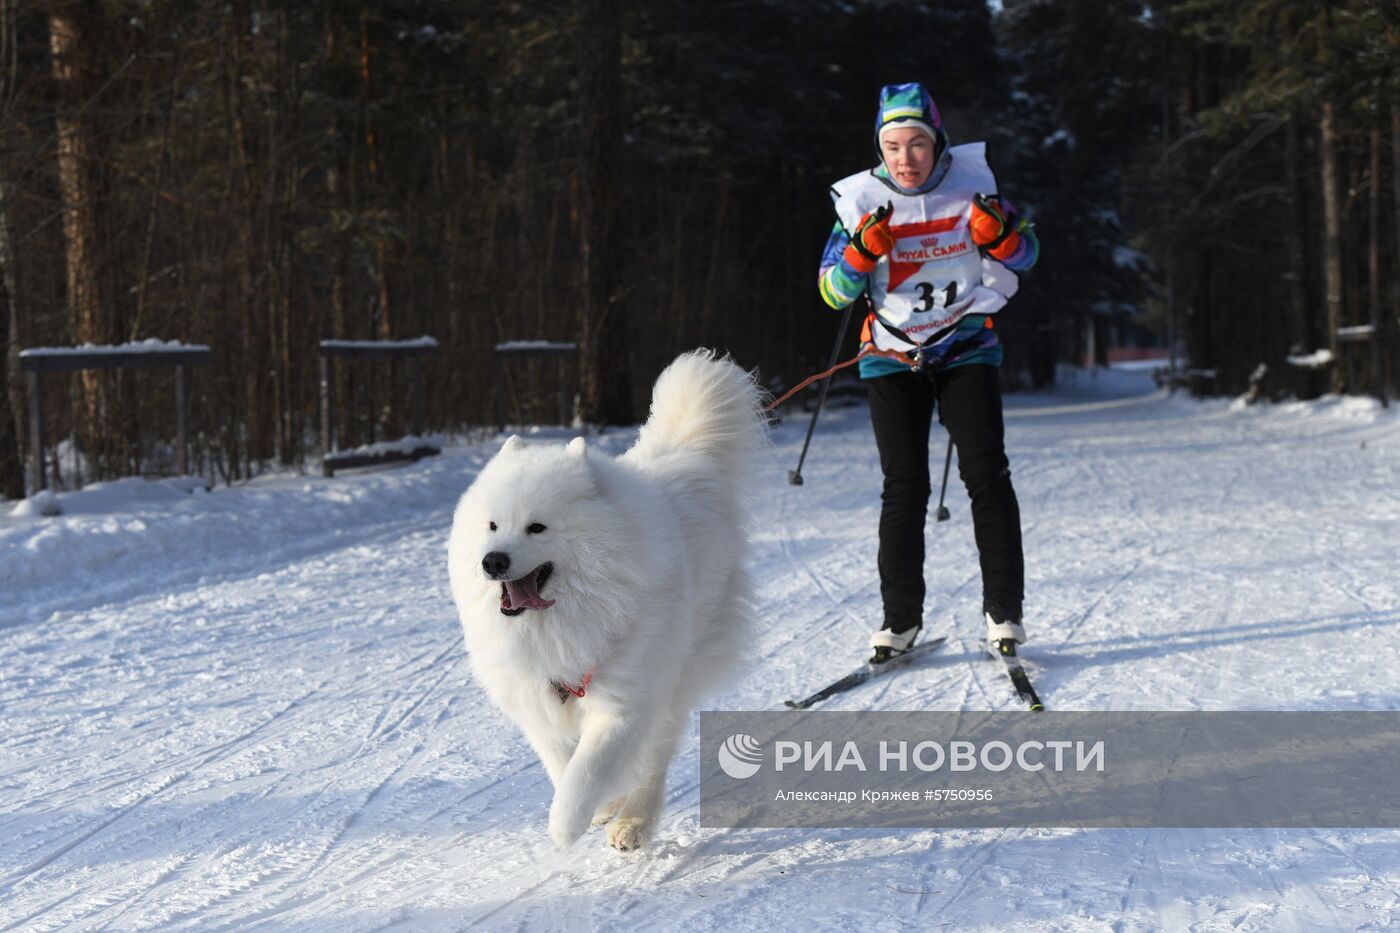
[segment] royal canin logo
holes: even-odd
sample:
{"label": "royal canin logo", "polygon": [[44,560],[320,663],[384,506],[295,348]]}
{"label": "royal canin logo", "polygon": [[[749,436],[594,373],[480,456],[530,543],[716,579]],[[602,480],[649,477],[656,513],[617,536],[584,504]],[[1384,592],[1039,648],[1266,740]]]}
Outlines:
{"label": "royal canin logo", "polygon": [[938,236],[924,238],[919,241],[921,246],[929,247],[934,246],[938,243]]}
{"label": "royal canin logo", "polygon": [[964,239],[958,240],[949,244],[937,245],[937,238],[932,238],[936,241],[931,245],[924,243],[915,249],[896,248],[893,257],[895,261],[920,263],[936,259],[953,256],[958,256],[970,252],[972,248],[971,241]]}

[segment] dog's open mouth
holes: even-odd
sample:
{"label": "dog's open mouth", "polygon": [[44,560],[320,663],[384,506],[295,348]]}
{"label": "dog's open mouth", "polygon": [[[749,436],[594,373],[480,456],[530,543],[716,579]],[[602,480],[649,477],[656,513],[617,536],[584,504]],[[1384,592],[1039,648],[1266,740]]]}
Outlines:
{"label": "dog's open mouth", "polygon": [[508,616],[517,616],[530,609],[545,609],[554,605],[556,600],[542,598],[540,592],[553,572],[552,563],[546,562],[521,578],[501,582],[501,613]]}

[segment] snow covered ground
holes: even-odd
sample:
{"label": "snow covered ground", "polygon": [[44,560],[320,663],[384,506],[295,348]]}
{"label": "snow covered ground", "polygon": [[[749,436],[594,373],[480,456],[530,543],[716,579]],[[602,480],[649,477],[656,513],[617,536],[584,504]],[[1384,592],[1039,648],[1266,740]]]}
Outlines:
{"label": "snow covered ground", "polygon": [[[181,484],[128,481],[61,497],[63,517],[0,517],[0,930],[586,928],[1120,930],[1379,930],[1400,923],[1400,830],[1174,831],[1110,830],[700,830],[694,733],[671,770],[669,811],[653,849],[622,857],[594,829],[573,851],[556,852],[545,831],[550,784],[527,746],[470,681],[443,564],[453,502],[495,445],[460,446],[412,466],[333,479],[280,478],[204,494]],[[1400,697],[1400,417],[1356,398],[1253,408],[1163,396],[1137,374],[1105,372],[1072,380],[1053,394],[1008,399],[1008,441],[1025,527],[1031,672],[1051,709],[1396,709]],[[806,428],[800,413],[777,429],[756,540],[762,632],[749,673],[714,709],[772,709],[858,664],[879,613],[874,561],[880,475],[864,408],[825,414],[798,488],[785,485]],[[929,628],[952,633],[954,644],[923,665],[838,698],[835,709],[1015,709],[1014,695],[996,667],[977,659],[979,588],[966,496],[953,478],[950,522],[929,525]],[[621,431],[596,442],[621,451],[632,437]],[[1376,775],[1376,793],[1394,794],[1396,775]]]}

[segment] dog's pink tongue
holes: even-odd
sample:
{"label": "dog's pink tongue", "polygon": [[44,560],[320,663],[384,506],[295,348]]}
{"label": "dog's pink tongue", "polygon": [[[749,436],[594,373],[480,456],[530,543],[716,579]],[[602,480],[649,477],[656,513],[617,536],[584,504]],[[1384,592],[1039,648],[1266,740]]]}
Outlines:
{"label": "dog's pink tongue", "polygon": [[507,591],[508,609],[544,609],[555,605],[555,600],[546,600],[539,594],[536,583],[537,573],[533,573],[514,581],[506,581],[505,586]]}

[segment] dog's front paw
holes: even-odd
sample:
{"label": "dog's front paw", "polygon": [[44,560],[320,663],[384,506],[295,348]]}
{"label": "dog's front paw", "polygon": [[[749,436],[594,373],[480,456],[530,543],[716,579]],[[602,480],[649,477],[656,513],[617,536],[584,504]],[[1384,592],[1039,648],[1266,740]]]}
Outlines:
{"label": "dog's front paw", "polygon": [[608,828],[608,838],[611,846],[620,851],[630,851],[642,848],[650,838],[652,827],[649,821],[633,816],[622,816],[615,819]]}
{"label": "dog's front paw", "polygon": [[589,824],[588,814],[581,814],[568,808],[560,807],[557,803],[551,807],[549,823],[549,832],[556,845],[561,849],[568,849],[584,834]]}

